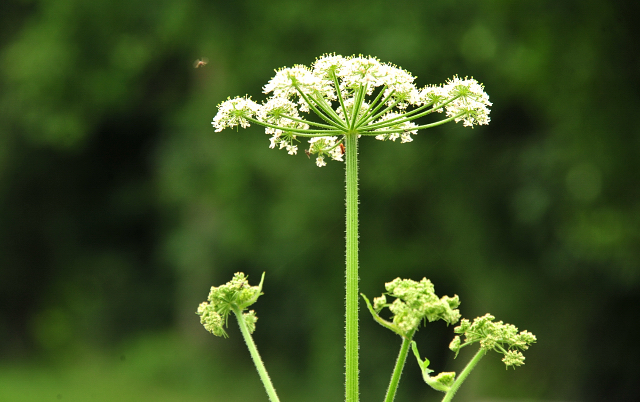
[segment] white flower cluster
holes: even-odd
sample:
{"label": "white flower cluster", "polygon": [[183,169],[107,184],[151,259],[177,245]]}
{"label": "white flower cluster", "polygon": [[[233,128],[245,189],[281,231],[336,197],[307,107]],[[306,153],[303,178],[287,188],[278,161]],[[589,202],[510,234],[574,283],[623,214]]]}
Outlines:
{"label": "white flower cluster", "polygon": [[254,102],[248,97],[237,97],[239,98],[229,99],[218,106],[218,112],[214,118],[212,124],[216,132],[221,132],[224,128],[233,127],[239,125],[243,128],[248,128],[250,125],[246,117],[253,117],[260,109],[260,105]]}
{"label": "white flower cluster", "polygon": [[[414,85],[415,78],[411,73],[394,65],[380,62],[377,58],[361,56],[345,57],[329,53],[319,58],[309,67],[302,65],[277,70],[275,75],[263,88],[263,92],[271,96],[261,106],[247,97],[229,99],[221,103],[212,124],[217,131],[230,127],[240,126],[245,128],[254,123],[265,126],[265,131],[270,137],[270,148],[286,149],[289,154],[296,154],[298,137],[309,137],[310,148],[304,153],[317,155],[316,162],[318,166],[325,166],[324,157],[342,162],[344,150],[342,143],[344,135],[351,134],[375,136],[378,140],[395,140],[399,138],[402,143],[411,142],[418,130],[453,120],[467,126],[488,124],[491,103],[482,85],[473,79],[461,79],[456,76],[443,85],[418,88]],[[447,119],[421,127],[412,121],[433,112],[446,112]],[[315,121],[310,120],[300,114],[312,112],[318,117]]]}
{"label": "white flower cluster", "polygon": [[343,148],[337,137],[333,136],[329,137],[314,137],[309,140],[310,145],[309,154],[320,154],[316,159],[316,163],[318,167],[326,166],[323,154],[327,154],[334,160],[339,161],[343,161]]}
{"label": "white flower cluster", "polygon": [[490,120],[489,116],[490,111],[488,107],[492,105],[487,94],[484,91],[484,87],[472,78],[459,79],[457,76],[448,81],[444,88],[449,96],[456,98],[445,107],[447,116],[451,117],[456,116],[455,122],[463,121],[464,126],[471,127],[474,125],[487,125]]}
{"label": "white flower cluster", "polygon": [[411,121],[402,120],[402,114],[394,112],[390,112],[381,117],[380,122],[387,122],[390,124],[382,128],[375,131],[388,131],[391,129],[400,129],[404,131],[400,132],[397,132],[381,134],[376,135],[375,139],[382,140],[390,140],[394,141],[400,137],[402,143],[414,141],[410,134],[417,134],[417,130],[413,128],[417,126]]}
{"label": "white flower cluster", "polygon": [[295,104],[285,98],[279,97],[275,97],[269,99],[261,108],[257,115],[259,120],[263,122],[268,123],[279,128],[267,126],[264,133],[271,135],[269,148],[275,148],[277,144],[280,149],[286,149],[291,156],[297,154],[297,146],[292,143],[296,138],[296,135],[289,130],[292,129],[309,129],[308,124],[293,120],[287,117],[299,118],[299,114]]}

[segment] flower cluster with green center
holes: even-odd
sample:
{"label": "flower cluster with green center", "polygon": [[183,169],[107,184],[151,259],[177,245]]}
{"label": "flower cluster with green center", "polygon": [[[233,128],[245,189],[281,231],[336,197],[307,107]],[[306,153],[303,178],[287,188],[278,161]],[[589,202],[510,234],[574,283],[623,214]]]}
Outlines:
{"label": "flower cluster with green center", "polygon": [[[443,320],[448,324],[455,324],[460,318],[458,307],[460,303],[458,296],[451,297],[447,296],[440,298],[435,294],[434,286],[428,279],[424,278],[419,282],[408,279],[397,278],[391,282],[385,284],[387,293],[373,299],[373,307],[366,297],[362,295],[374,319],[383,326],[405,338],[410,339],[418,328],[421,322],[427,320],[431,322],[438,320]],[[386,307],[393,313],[392,321],[383,320],[378,314]],[[397,298],[391,303],[387,303],[386,295]]]}
{"label": "flower cluster with green center", "polygon": [[[472,78],[462,79],[456,76],[449,80],[443,85],[434,85],[418,88],[414,83],[415,77],[408,72],[394,65],[381,62],[374,57],[354,56],[346,57],[331,54],[320,57],[309,67],[302,65],[277,70],[275,76],[263,87],[263,92],[272,96],[260,105],[247,96],[230,98],[218,105],[218,112],[211,123],[216,131],[239,126],[245,128],[253,123],[265,126],[265,133],[270,136],[270,148],[284,149],[291,155],[297,154],[299,137],[308,138],[309,147],[305,152],[308,156],[315,155],[317,166],[326,166],[325,157],[339,161],[343,161],[343,137],[348,133],[364,136],[373,136],[379,140],[398,140],[403,143],[410,142],[417,131],[452,121],[463,122],[463,126],[488,125],[491,102],[482,85]],[[445,113],[446,118],[430,124],[418,125],[412,121],[434,112]],[[316,117],[312,121],[304,115],[312,112]]]}
{"label": "flower cluster with green center", "polygon": [[[493,350],[504,355],[503,361],[507,367],[523,366],[525,358],[519,350],[527,350],[530,345],[536,342],[536,336],[527,331],[518,332],[518,328],[511,324],[502,323],[502,321],[494,322],[495,317],[489,314],[485,315],[474,319],[473,323],[466,319],[462,319],[459,326],[454,328],[454,332],[457,334],[449,346],[457,355],[461,348],[479,342],[481,348],[487,351]],[[463,344],[459,335],[464,335],[465,339]]]}
{"label": "flower cluster with green center", "polygon": [[211,287],[207,302],[201,303],[198,308],[196,314],[200,316],[200,320],[206,330],[217,336],[227,337],[227,334],[223,327],[227,326],[229,312],[233,312],[237,314],[242,312],[242,317],[247,325],[250,333],[253,333],[257,319],[254,311],[243,312],[246,308],[255,303],[261,293],[264,276],[258,286],[249,286],[247,275],[240,272],[235,274],[232,280],[225,284],[218,287]]}

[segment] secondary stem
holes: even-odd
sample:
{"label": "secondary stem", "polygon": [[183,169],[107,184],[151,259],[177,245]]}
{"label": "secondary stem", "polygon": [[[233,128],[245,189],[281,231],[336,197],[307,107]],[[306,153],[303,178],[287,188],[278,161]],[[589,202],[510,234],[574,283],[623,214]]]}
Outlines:
{"label": "secondary stem", "polygon": [[398,356],[394,370],[384,402],[393,402],[396,394],[397,389],[402,372],[403,368],[405,364],[411,340],[410,338],[403,338],[403,341],[400,352]]}
{"label": "secondary stem", "polygon": [[256,346],[248,329],[241,312],[239,308],[233,308],[233,311],[236,316],[240,329],[251,355],[257,370],[271,402],[280,402],[273,385],[269,377],[264,364],[261,359]]}
{"label": "secondary stem", "polygon": [[346,199],[346,287],[345,340],[346,344],[345,369],[345,402],[357,402],[359,398],[358,342],[358,223],[358,186],[357,133],[346,133],[345,141]]}
{"label": "secondary stem", "polygon": [[470,373],[473,369],[486,353],[486,350],[480,348],[474,356],[460,374],[442,400],[442,402],[450,402],[453,398],[455,394]]}

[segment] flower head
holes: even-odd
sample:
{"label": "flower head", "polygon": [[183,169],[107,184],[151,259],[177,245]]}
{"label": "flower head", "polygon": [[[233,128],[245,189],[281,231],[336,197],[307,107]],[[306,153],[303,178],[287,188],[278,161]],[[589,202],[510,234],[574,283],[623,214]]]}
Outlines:
{"label": "flower head", "polygon": [[[531,344],[535,343],[537,339],[533,334],[527,331],[518,332],[518,328],[511,324],[502,323],[502,321],[494,322],[495,317],[489,314],[477,318],[472,322],[466,319],[462,319],[459,326],[454,328],[455,336],[449,347],[457,354],[461,348],[474,343],[480,343],[480,347],[485,350],[492,350],[504,354],[503,361],[507,367],[513,367],[523,365],[525,359],[520,350],[527,350]],[[460,335],[466,337],[463,344]]]}
{"label": "flower head", "polygon": [[[397,298],[391,303],[387,303],[385,295],[374,299],[374,307],[372,307],[367,298],[362,295],[372,315],[377,322],[404,337],[409,338],[418,328],[422,321],[430,321],[443,320],[449,324],[454,324],[459,320],[460,314],[457,308],[460,303],[458,296],[451,297],[447,296],[440,298],[434,293],[434,286],[428,279],[424,278],[419,282],[408,279],[397,278],[385,285],[387,295]],[[386,307],[394,314],[391,322],[382,319],[379,315],[380,311]]]}
{"label": "flower head", "polygon": [[[243,273],[239,272],[234,275],[233,279],[225,284],[218,287],[211,287],[207,302],[201,303],[198,308],[196,314],[200,316],[200,320],[206,330],[217,336],[227,337],[226,331],[223,329],[227,324],[229,312],[236,311],[240,312],[245,310],[256,301],[261,294],[262,285],[264,280],[264,273],[259,286],[249,286],[247,276]],[[257,318],[253,312],[242,313],[251,333],[255,330],[255,325]]]}
{"label": "flower head", "polygon": [[456,116],[455,122],[463,121],[464,126],[472,127],[474,124],[479,125],[487,125],[490,120],[488,107],[492,105],[487,94],[484,91],[484,87],[474,79],[461,79],[456,76],[452,79],[447,81],[444,89],[453,101],[446,106],[447,116]]}
{"label": "flower head", "polygon": [[368,57],[359,56],[347,58],[338,71],[337,74],[341,81],[341,89],[346,91],[359,89],[361,87],[365,87],[368,95],[370,95],[376,87],[383,85],[387,72],[383,64],[376,58],[370,56]]}
{"label": "flower head", "polygon": [[[416,124],[403,118],[403,114],[394,112],[389,112],[380,118],[379,122],[389,122],[384,128],[382,128],[375,131],[382,131],[384,134],[378,134],[375,138],[379,140],[390,140],[394,141],[400,137],[402,143],[414,141],[410,134],[417,134]],[[397,132],[396,130],[402,130],[401,132]]]}
{"label": "flower head", "polygon": [[[305,151],[308,155],[316,155],[316,165],[326,166],[325,157],[342,162],[342,153],[334,152],[331,144],[341,143],[345,135],[372,136],[380,140],[398,140],[402,143],[411,142],[418,131],[450,121],[462,122],[464,126],[470,126],[488,124],[491,103],[482,85],[472,78],[462,79],[455,76],[443,85],[433,85],[418,89],[415,84],[415,77],[408,71],[389,63],[384,63],[374,57],[361,55],[344,57],[336,54],[326,54],[318,58],[310,67],[299,64],[277,70],[275,75],[263,88],[263,92],[271,96],[260,106],[248,97],[229,99],[218,106],[218,112],[212,123],[216,131],[235,126],[247,127],[252,123],[263,125],[270,138],[269,147],[283,149],[292,155],[297,153],[296,137],[307,137],[312,139],[310,148]],[[444,119],[433,123],[420,125],[414,121],[434,112],[447,112]],[[326,138],[325,145],[320,146],[322,141],[313,138]]]}
{"label": "flower head", "polygon": [[299,97],[303,94],[309,95],[321,90],[324,86],[321,79],[316,75],[314,75],[311,69],[303,65],[296,65],[291,68],[284,68],[276,71],[276,74],[263,89],[264,94],[273,93],[274,97],[295,98]]}
{"label": "flower head", "polygon": [[204,326],[206,330],[217,336],[227,337],[226,331],[224,330],[225,320],[216,310],[214,306],[206,302],[202,302],[198,308],[197,313],[200,317],[200,322]]}
{"label": "flower head", "polygon": [[418,91],[413,82],[416,79],[408,72],[400,68],[390,65],[385,65],[386,72],[384,79],[385,86],[386,88],[383,94],[384,97],[389,99],[386,105],[396,105],[398,109],[406,109],[409,104],[414,105],[419,105]]}
{"label": "flower head", "polygon": [[[292,155],[297,153],[297,146],[292,144],[296,139],[295,129],[308,129],[308,125],[298,121],[299,113],[296,105],[288,99],[281,97],[275,97],[263,104],[258,113],[258,117],[261,121],[272,125],[265,128],[265,133],[271,135],[269,148],[275,148],[277,144],[280,150],[284,148]],[[278,128],[272,127],[277,126]]]}
{"label": "flower head", "polygon": [[221,132],[224,128],[233,127],[239,125],[243,128],[246,128],[250,126],[248,119],[256,115],[260,111],[260,106],[249,98],[251,97],[238,97],[236,98],[227,100],[218,105],[218,113],[214,118],[212,124],[216,130],[216,132]]}
{"label": "flower head", "polygon": [[313,74],[322,80],[328,85],[333,85],[333,78],[342,67],[348,59],[340,55],[331,54],[327,54],[318,58],[312,65],[313,69]]}

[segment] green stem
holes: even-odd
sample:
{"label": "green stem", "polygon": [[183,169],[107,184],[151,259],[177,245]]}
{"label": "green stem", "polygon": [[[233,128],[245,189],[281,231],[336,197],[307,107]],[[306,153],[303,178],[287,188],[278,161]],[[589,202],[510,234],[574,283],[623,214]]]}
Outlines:
{"label": "green stem", "polygon": [[353,130],[355,129],[358,118],[364,98],[366,90],[366,85],[360,86],[354,98],[353,108],[352,113],[352,118],[350,124],[350,129]]}
{"label": "green stem", "polygon": [[[371,111],[365,118],[361,119],[356,127],[358,128],[364,125],[368,128],[369,123],[375,120],[381,116],[386,112],[391,109],[399,103],[399,101],[395,101],[395,102],[388,106],[383,110],[377,114],[376,112],[378,108],[384,105],[382,102],[375,111]],[[390,98],[394,91],[390,91],[392,92],[385,98],[384,102],[386,102],[388,98]]]}
{"label": "green stem", "polygon": [[392,402],[394,400],[399,382],[406,360],[410,344],[411,344],[411,337],[407,338],[403,338],[403,342],[396,363],[389,386],[384,402]]}
{"label": "green stem", "polygon": [[464,369],[456,379],[451,388],[447,392],[441,402],[450,402],[453,398],[455,394],[470,373],[473,369],[486,353],[484,349],[480,348]]}
{"label": "green stem", "polygon": [[284,114],[282,114],[278,115],[282,118],[285,118],[289,120],[299,122],[304,124],[308,124],[310,126],[314,126],[333,130],[337,128],[341,128],[342,127],[337,127],[334,125],[330,125],[314,122],[307,120],[297,118]]}
{"label": "green stem", "polygon": [[[460,97],[461,96],[456,96],[444,103],[437,106],[438,107],[433,106],[433,102],[424,105],[418,108],[387,120],[366,126],[367,130],[375,129],[387,126],[388,123],[400,124],[414,120],[432,113],[437,110],[444,108],[447,105]],[[396,102],[375,116],[374,115],[372,120],[374,120],[381,116],[388,110],[395,106],[399,101]],[[453,118],[463,115],[465,113],[461,113]],[[424,110],[429,107],[432,108],[428,110]],[[451,121],[451,119],[444,121],[446,122]],[[420,126],[425,128],[428,126]]]}
{"label": "green stem", "polygon": [[242,334],[249,350],[254,363],[271,402],[280,402],[274,387],[269,377],[264,364],[261,359],[256,346],[253,340],[249,330],[245,322],[241,309],[234,307],[231,309],[236,316]]}
{"label": "green stem", "polygon": [[444,124],[453,120],[461,116],[463,113],[456,115],[440,121],[425,125],[417,126],[412,127],[408,129],[395,129],[385,130],[366,132],[362,132],[361,135],[368,136],[372,136],[382,134],[396,133],[400,133],[409,131],[425,129],[430,128]]}
{"label": "green stem", "polygon": [[[300,96],[306,101],[309,106],[320,118],[324,120],[328,123],[333,126],[338,126],[341,128],[346,129],[346,124],[345,126],[341,125],[342,121],[332,108],[327,105],[322,96],[319,96],[318,99],[312,97],[308,97],[297,85],[296,88]],[[322,111],[318,110],[314,105],[314,103],[318,105]]]}
{"label": "green stem", "polygon": [[346,159],[345,163],[346,175],[346,309],[345,318],[346,322],[345,333],[346,350],[345,363],[345,402],[357,402],[359,398],[358,371],[358,187],[357,132],[350,132],[345,135],[345,147]]}
{"label": "green stem", "polygon": [[334,70],[331,74],[334,82],[334,86],[336,90],[337,97],[342,109],[343,113],[345,117],[344,121],[348,124],[349,118],[348,112],[345,106],[344,100],[343,100],[341,92],[339,83],[336,75]]}
{"label": "green stem", "polygon": [[380,99],[384,93],[387,88],[387,85],[384,85],[382,89],[381,89],[376,97],[373,101],[369,106],[369,110],[367,114],[366,114],[357,122],[356,127],[357,128],[372,121],[371,116],[373,116],[380,108],[384,106],[385,102],[391,97],[395,90],[391,90],[389,94],[380,102]]}
{"label": "green stem", "polygon": [[297,135],[305,137],[324,136],[338,135],[344,132],[341,130],[318,130],[302,129],[298,129],[290,127],[283,127],[264,122],[253,118],[248,116],[243,117],[249,121],[256,124],[263,126],[281,130],[285,132],[292,132]]}

